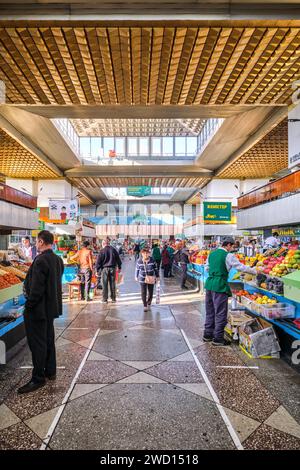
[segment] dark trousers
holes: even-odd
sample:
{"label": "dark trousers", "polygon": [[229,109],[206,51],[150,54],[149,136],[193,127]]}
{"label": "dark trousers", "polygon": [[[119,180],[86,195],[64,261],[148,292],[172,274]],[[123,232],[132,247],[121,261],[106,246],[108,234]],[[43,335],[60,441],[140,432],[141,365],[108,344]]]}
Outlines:
{"label": "dark trousers", "polygon": [[170,276],[170,263],[166,264],[163,265],[164,273],[164,277],[166,278]]}
{"label": "dark trousers", "polygon": [[158,272],[160,270],[161,262],[161,260],[157,260],[155,261],[157,266]]}
{"label": "dark trousers", "polygon": [[107,302],[108,298],[108,283],[110,287],[111,298],[114,302],[116,299],[116,268],[108,267],[104,267],[102,271],[102,285],[103,291],[102,289],[103,301]]}
{"label": "dark trousers", "polygon": [[97,274],[98,274],[97,283],[97,288],[101,290],[102,290],[102,273],[100,269]]}
{"label": "dark trousers", "polygon": [[208,290],[207,289],[205,303],[206,301],[206,316],[204,336],[207,337],[212,337],[216,341],[224,341],[224,329],[227,323],[228,303],[228,298],[229,296],[225,293],[219,293]]}
{"label": "dark trousers", "polygon": [[174,257],[172,256],[170,260],[170,276],[173,276],[173,269]]}
{"label": "dark trousers", "polygon": [[[144,307],[146,307],[152,303],[154,288],[154,284],[152,284],[140,283],[141,287],[141,291],[142,299]],[[147,295],[148,293],[148,297]]]}
{"label": "dark trousers", "polygon": [[87,268],[89,269],[81,269],[79,272],[79,273],[81,280],[80,289],[81,287],[81,298],[82,300],[86,299],[86,301],[89,297],[89,296],[91,285],[92,272],[91,269]]}
{"label": "dark trousers", "polygon": [[33,365],[32,378],[33,382],[44,382],[45,378],[45,375],[56,375],[56,361],[55,342],[54,319],[37,320],[31,317],[30,312],[28,314],[24,313],[24,320],[28,344],[32,355],[32,361]]}
{"label": "dark trousers", "polygon": [[181,276],[181,286],[182,288],[186,286],[185,285],[187,278],[187,264],[185,263],[181,263],[180,266],[182,271]]}

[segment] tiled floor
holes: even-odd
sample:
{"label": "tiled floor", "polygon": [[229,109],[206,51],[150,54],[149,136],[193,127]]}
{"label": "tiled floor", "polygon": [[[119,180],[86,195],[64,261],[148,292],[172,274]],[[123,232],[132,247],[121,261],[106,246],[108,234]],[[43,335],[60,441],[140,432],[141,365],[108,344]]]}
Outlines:
{"label": "tiled floor", "polygon": [[[300,449],[300,376],[280,360],[265,361],[261,360],[251,361],[236,347],[216,349],[202,341],[205,314],[203,300],[194,290],[181,291],[175,279],[162,281],[161,303],[152,307],[151,312],[144,313],[141,304],[139,289],[133,278],[134,263],[127,260],[124,264],[125,284],[121,286],[117,304],[101,305],[98,299],[90,303],[64,303],[64,316],[56,321],[58,376],[56,381],[49,383],[42,389],[33,394],[18,396],[15,389],[30,376],[30,370],[21,368],[30,365],[30,354],[26,345],[21,345],[11,361],[0,369],[0,449],[39,449],[63,402],[65,406],[51,437],[47,442],[47,449],[235,449],[239,440],[244,449]],[[228,428],[214,400],[218,399],[230,423]],[[259,368],[253,370],[244,367],[254,365]]]}

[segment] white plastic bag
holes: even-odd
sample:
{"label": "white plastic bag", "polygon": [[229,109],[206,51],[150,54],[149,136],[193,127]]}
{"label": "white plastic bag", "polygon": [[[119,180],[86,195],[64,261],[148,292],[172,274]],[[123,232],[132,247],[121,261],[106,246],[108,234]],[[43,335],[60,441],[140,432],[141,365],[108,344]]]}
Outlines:
{"label": "white plastic bag", "polygon": [[160,304],[160,281],[157,281],[156,284],[156,304]]}

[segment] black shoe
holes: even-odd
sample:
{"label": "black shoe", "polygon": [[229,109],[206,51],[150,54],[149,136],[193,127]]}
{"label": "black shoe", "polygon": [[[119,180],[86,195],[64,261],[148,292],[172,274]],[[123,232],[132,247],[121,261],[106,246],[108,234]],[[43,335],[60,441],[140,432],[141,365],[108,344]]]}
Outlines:
{"label": "black shoe", "polygon": [[181,286],[181,289],[186,290],[188,290],[188,287],[186,286]]}
{"label": "black shoe", "polygon": [[52,381],[56,380],[56,374],[48,375],[47,374],[45,375],[48,380]]}
{"label": "black shoe", "polygon": [[213,341],[213,337],[203,336],[203,341],[206,342],[212,342]]}
{"label": "black shoe", "polygon": [[89,302],[93,300],[91,298],[87,298],[86,301],[87,302]]}
{"label": "black shoe", "polygon": [[115,303],[116,303],[116,300],[113,300],[110,302]]}
{"label": "black shoe", "polygon": [[23,394],[27,393],[32,392],[44,386],[46,382],[47,381],[41,382],[36,382],[30,381],[30,382],[19,388],[18,387],[18,392],[19,394]]}
{"label": "black shoe", "polygon": [[213,340],[212,343],[213,345],[218,347],[219,346],[230,346],[231,344],[231,342],[227,340],[224,339],[223,341],[217,341]]}

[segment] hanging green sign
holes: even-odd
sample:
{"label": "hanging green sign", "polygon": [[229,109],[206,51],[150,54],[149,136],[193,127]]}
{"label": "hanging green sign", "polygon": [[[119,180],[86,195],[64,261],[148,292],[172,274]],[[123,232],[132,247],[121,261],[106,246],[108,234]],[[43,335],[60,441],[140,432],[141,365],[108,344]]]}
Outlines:
{"label": "hanging green sign", "polygon": [[131,196],[140,197],[146,196],[151,194],[151,187],[145,186],[129,186],[131,187],[127,187],[127,195]]}
{"label": "hanging green sign", "polygon": [[227,202],[204,202],[204,222],[230,222],[232,217],[232,210],[231,203]]}
{"label": "hanging green sign", "polygon": [[45,222],[41,220],[39,220],[39,226],[38,230],[40,231],[45,229]]}

